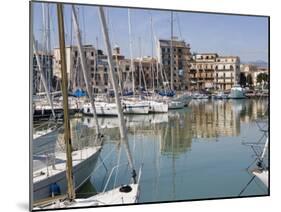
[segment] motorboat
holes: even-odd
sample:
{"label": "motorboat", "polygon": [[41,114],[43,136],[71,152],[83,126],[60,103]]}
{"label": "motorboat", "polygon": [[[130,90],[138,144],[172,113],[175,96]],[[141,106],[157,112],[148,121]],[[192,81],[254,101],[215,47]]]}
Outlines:
{"label": "motorboat", "polygon": [[237,84],[235,85],[231,88],[231,89],[230,93],[228,97],[232,99],[242,99],[246,98],[245,93],[242,87],[238,84]]}

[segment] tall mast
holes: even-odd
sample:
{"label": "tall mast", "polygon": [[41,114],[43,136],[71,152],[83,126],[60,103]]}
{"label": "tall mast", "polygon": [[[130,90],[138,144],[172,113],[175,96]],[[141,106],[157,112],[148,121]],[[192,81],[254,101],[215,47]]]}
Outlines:
{"label": "tall mast", "polygon": [[81,65],[85,83],[86,84],[86,88],[91,104],[93,112],[96,128],[96,133],[98,137],[100,135],[100,131],[97,118],[95,105],[94,103],[94,99],[92,95],[92,87],[90,87],[87,73],[86,69],[86,65],[85,56],[82,47],[81,37],[76,13],[74,5],[72,5],[72,13],[74,24],[74,28],[75,30],[78,43],[78,49],[80,56]]}
{"label": "tall mast", "polygon": [[171,81],[170,82],[171,90],[173,90],[173,71],[174,67],[173,64],[174,66],[173,62],[174,64],[173,59],[173,41],[172,43],[173,39],[173,13],[171,10],[171,34],[170,49],[170,73],[171,71],[170,75],[171,73],[170,79]]}
{"label": "tall mast", "polygon": [[153,49],[153,42],[154,44],[153,39],[153,29],[152,18],[152,14],[151,17],[151,22],[150,20],[151,24],[151,49],[152,47],[151,52],[151,67],[152,81],[153,93],[155,93],[155,87],[154,82],[155,80],[154,77],[155,79],[154,75],[155,77],[154,73],[153,62],[152,64],[154,54]]}
{"label": "tall mast", "polygon": [[66,166],[67,187],[67,192],[69,200],[74,200],[75,196],[74,186],[73,179],[72,155],[71,135],[70,134],[70,124],[68,115],[68,103],[67,76],[66,65],[65,44],[64,22],[63,15],[63,8],[62,3],[57,3],[58,28],[59,34],[59,40],[60,52],[61,64],[62,86],[63,103],[64,113],[64,137],[66,148],[67,161]]}
{"label": "tall mast", "polygon": [[142,54],[141,49],[141,39],[139,36],[139,55],[140,53],[139,58],[139,96],[141,93],[141,77],[142,79],[141,75],[142,77],[141,68],[141,64],[142,66],[141,62],[141,58]]}
{"label": "tall mast", "polygon": [[129,35],[129,40],[130,56],[130,62],[131,60],[130,66],[132,77],[132,87],[133,93],[135,96],[135,84],[134,71],[135,73],[134,68],[133,56],[132,49],[132,45],[131,30],[131,22],[130,13],[130,9],[128,9],[128,19]]}
{"label": "tall mast", "polygon": [[47,53],[48,57],[46,58],[48,58],[47,63],[48,61],[48,79],[49,85],[48,83],[49,89],[50,92],[51,90],[51,45],[50,28],[50,6],[48,2],[47,7]]}
{"label": "tall mast", "polygon": [[106,23],[105,15],[104,12],[103,7],[99,7],[99,11],[100,19],[102,26],[102,30],[104,38],[105,45],[107,52],[108,57],[109,71],[111,78],[112,84],[115,94],[115,101],[117,106],[118,114],[119,127],[120,131],[121,139],[124,143],[127,151],[128,161],[129,159],[129,164],[132,170],[132,177],[135,184],[136,182],[136,172],[134,168],[132,157],[130,153],[129,148],[127,134],[124,117],[123,115],[123,111],[118,91],[118,87],[116,79],[115,72],[113,68],[112,54],[110,42],[108,34],[108,29]]}
{"label": "tall mast", "polygon": [[[33,50],[35,54],[38,67],[39,71],[41,75],[41,80],[45,90],[47,97],[47,99],[51,107],[53,117],[55,118],[56,116],[54,111],[53,104],[48,88],[46,80],[42,67],[41,60],[40,60],[38,52],[36,47],[34,35],[33,36]],[[42,59],[43,61],[43,58]]]}

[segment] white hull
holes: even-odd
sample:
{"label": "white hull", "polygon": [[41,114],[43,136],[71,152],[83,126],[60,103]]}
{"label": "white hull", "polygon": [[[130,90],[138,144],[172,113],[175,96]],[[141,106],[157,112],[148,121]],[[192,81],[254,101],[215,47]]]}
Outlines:
{"label": "white hull", "polygon": [[164,102],[148,101],[149,105],[149,112],[152,113],[167,113],[168,111],[168,104],[164,103]]}
{"label": "white hull", "polygon": [[235,86],[231,88],[231,91],[229,95],[229,98],[234,99],[242,99],[246,98],[246,97],[243,90],[239,85],[235,85]]}
{"label": "white hull", "polygon": [[[60,154],[56,155],[56,159],[60,162],[55,164],[56,169],[53,169],[51,165],[35,171],[33,174],[33,197],[34,201],[50,197],[50,187],[53,183],[57,183],[60,189],[62,194],[66,193],[67,189],[67,184],[65,168],[66,170],[66,157],[64,152]],[[91,147],[81,150],[75,151],[72,153],[73,161],[73,169],[74,181],[75,189],[78,189],[90,176],[96,164],[98,157],[100,153],[101,147]],[[49,173],[49,176],[46,174]]]}
{"label": "white hull", "polygon": [[184,104],[185,106],[184,102],[178,101],[169,101],[168,104],[168,108],[171,109],[179,109],[184,108]]}
{"label": "white hull", "polygon": [[[116,104],[112,103],[96,102],[95,105],[96,113],[97,115],[110,116],[117,116],[118,114],[117,108]],[[88,115],[93,115],[93,112],[91,104],[87,103],[82,108],[82,110],[83,114]]]}
{"label": "white hull", "polygon": [[34,208],[35,209],[56,209],[84,207],[102,206],[113,205],[129,204],[133,204],[138,202],[139,194],[139,184],[131,184],[127,185],[131,188],[131,192],[121,192],[120,190],[121,186],[111,190],[98,194],[88,198],[82,199],[74,199],[76,200],[72,202],[56,201],[52,202],[48,205],[42,207]]}
{"label": "white hull", "polygon": [[253,174],[260,179],[263,184],[267,187],[268,187],[268,170],[256,170],[252,171]]}
{"label": "white hull", "polygon": [[124,114],[148,114],[149,112],[149,105],[147,103],[139,102],[135,102],[123,101],[123,110]]}
{"label": "white hull", "polygon": [[43,132],[38,132],[34,134],[32,144],[32,149],[33,155],[41,154],[45,154],[48,152],[54,152],[58,135],[59,131],[59,129],[55,128],[57,129],[48,129]]}

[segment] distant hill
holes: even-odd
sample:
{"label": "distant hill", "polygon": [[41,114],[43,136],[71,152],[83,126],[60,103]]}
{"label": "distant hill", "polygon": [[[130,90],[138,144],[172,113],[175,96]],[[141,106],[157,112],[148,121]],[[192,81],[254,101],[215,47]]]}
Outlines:
{"label": "distant hill", "polygon": [[245,64],[252,64],[257,66],[258,67],[267,68],[268,67],[268,63],[265,61],[261,60],[258,60],[254,61],[249,61],[245,62],[245,61],[240,63]]}

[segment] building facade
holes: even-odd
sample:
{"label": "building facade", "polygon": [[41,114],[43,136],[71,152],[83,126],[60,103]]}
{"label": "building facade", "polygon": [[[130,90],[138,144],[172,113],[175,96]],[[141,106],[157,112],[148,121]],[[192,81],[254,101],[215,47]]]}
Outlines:
{"label": "building facade", "polygon": [[227,90],[231,89],[234,84],[238,84],[239,83],[240,71],[240,58],[237,56],[221,56],[216,58],[215,74],[215,78],[214,85],[215,83],[215,88],[221,90]]}
{"label": "building facade", "polygon": [[158,42],[158,55],[160,66],[164,76],[166,84],[173,90],[187,90],[189,86],[189,74],[188,74],[190,66],[191,56],[190,49],[190,45],[183,40],[178,40],[176,37],[171,40],[160,39]]}
{"label": "building facade", "polygon": [[191,63],[191,67],[189,71],[190,86],[190,90],[196,90],[198,91],[206,89],[225,90],[229,90],[234,84],[239,82],[240,68],[240,61],[239,57],[235,56],[220,56],[215,53],[202,53],[193,55]]}
{"label": "building facade", "polygon": [[[53,89],[53,55],[50,53],[45,53],[41,51],[39,51],[38,54],[41,65],[46,81],[49,91],[52,91]],[[39,92],[45,92],[42,82],[41,78],[41,74],[39,70],[39,68],[35,54],[33,54],[33,94],[35,94]]]}
{"label": "building facade", "polygon": [[215,53],[204,53],[200,54],[197,54],[193,55],[192,61],[191,63],[191,67],[189,71],[190,86],[190,90],[196,90],[198,91],[203,89],[212,88],[214,87],[215,72],[216,58],[219,56]]}

